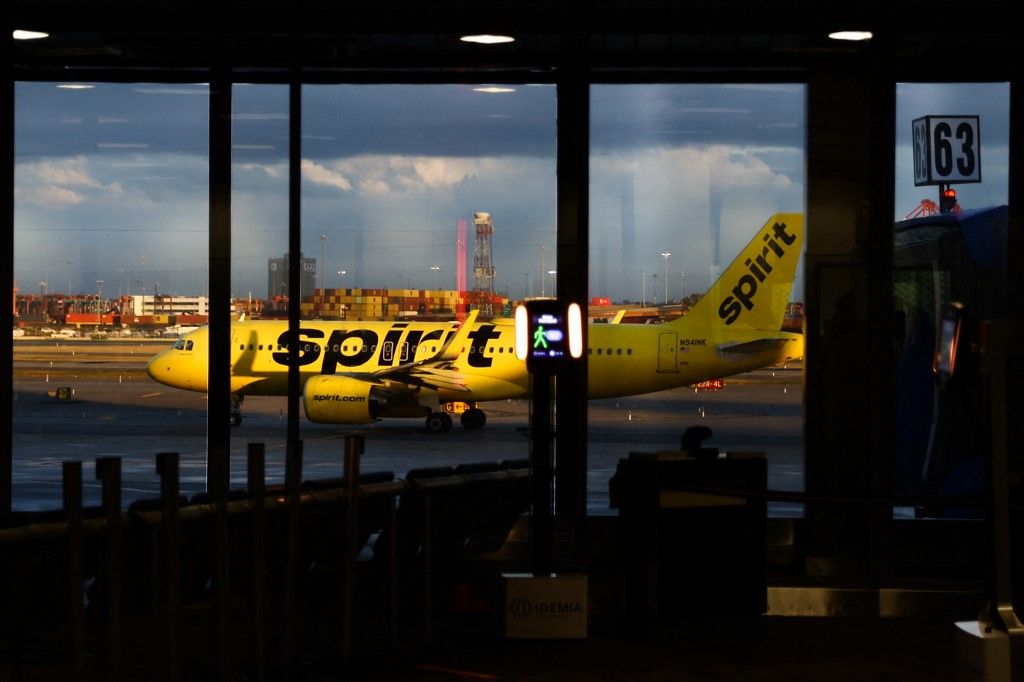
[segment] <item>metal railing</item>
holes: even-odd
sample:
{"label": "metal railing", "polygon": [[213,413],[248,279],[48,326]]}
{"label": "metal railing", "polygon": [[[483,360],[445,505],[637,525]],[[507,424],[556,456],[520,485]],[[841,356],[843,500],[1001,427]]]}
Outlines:
{"label": "metal railing", "polygon": [[[27,518],[28,523],[0,528],[0,576],[27,611],[0,616],[0,641],[4,630],[67,633],[40,645],[36,663],[62,669],[67,680],[125,679],[141,668],[152,678],[177,680],[189,677],[186,661],[206,660],[205,677],[227,679],[242,672],[251,679],[290,678],[297,674],[303,628],[309,629],[311,596],[305,583],[312,566],[327,566],[330,586],[323,592],[340,597],[331,624],[339,632],[332,656],[347,664],[356,654],[356,605],[363,578],[386,608],[387,647],[399,647],[399,587],[408,583],[420,602],[406,609],[411,619],[419,609],[422,619],[410,629],[426,641],[432,636],[434,561],[457,559],[455,547],[474,547],[480,534],[505,535],[528,506],[528,470],[523,462],[464,473],[451,469],[431,477],[396,480],[389,474],[359,475],[362,436],[346,437],[343,479],[302,482],[302,442],[287,448],[285,485],[266,486],[264,445],[248,445],[248,488],[227,493],[218,500],[202,492],[188,501],[180,494],[178,453],[156,454],[156,470],[161,479],[160,498],[138,501],[123,511],[120,458],[99,458],[95,473],[102,486],[101,508],[82,508],[82,462],[63,464],[64,509]],[[21,642],[6,651],[0,644],[0,673],[6,657],[30,679],[32,643]],[[197,635],[196,612],[209,611],[208,636]],[[359,561],[360,551],[372,544],[373,560]],[[466,503],[476,506],[476,514],[465,514]],[[126,650],[126,639],[144,642]],[[489,519],[490,528],[481,529],[480,519]],[[243,652],[230,651],[241,640]],[[63,574],[64,589],[54,589]]]}

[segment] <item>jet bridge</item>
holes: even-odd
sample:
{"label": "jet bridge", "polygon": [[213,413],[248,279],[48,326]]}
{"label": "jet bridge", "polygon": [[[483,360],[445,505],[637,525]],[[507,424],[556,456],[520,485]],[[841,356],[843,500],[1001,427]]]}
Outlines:
{"label": "jet bridge", "polygon": [[[894,348],[896,396],[892,472],[894,492],[970,495],[982,492],[984,477],[983,457],[989,448],[989,402],[978,366],[967,366],[956,381],[939,387],[934,377],[932,365],[936,347],[936,334],[944,312],[952,301],[962,304],[966,344],[977,343],[981,321],[1005,319],[1007,312],[1006,252],[1008,220],[1008,206],[932,215],[897,222],[894,227],[893,292],[895,313],[894,326]],[[917,509],[917,515],[931,515],[930,510]],[[936,509],[936,513],[949,514],[953,511]]]}

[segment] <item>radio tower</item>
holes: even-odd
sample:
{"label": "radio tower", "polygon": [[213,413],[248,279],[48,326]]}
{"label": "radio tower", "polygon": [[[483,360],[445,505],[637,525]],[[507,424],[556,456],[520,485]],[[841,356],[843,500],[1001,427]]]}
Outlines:
{"label": "radio tower", "polygon": [[475,236],[474,263],[474,278],[473,287],[480,311],[485,315],[492,315],[492,299],[495,271],[492,263],[491,248],[491,236],[494,232],[490,214],[485,212],[476,212],[474,216]]}

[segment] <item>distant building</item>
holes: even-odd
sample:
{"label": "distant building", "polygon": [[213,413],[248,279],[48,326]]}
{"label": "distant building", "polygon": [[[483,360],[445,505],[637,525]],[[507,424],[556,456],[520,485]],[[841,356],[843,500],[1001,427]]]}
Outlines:
{"label": "distant building", "polygon": [[[278,297],[287,296],[289,276],[288,271],[288,253],[279,258],[272,258],[268,260],[268,284],[267,299],[272,300]],[[303,258],[301,252],[299,258],[301,266],[299,299],[312,295],[316,287],[316,281],[317,263],[315,258]]]}
{"label": "distant building", "polygon": [[209,299],[204,296],[148,295],[133,295],[126,298],[129,304],[122,312],[137,316],[166,315],[198,315],[209,316]]}

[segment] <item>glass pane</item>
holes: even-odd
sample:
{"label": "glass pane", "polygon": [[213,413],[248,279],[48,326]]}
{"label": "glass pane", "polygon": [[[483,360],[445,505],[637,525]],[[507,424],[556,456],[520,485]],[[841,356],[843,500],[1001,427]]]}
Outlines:
{"label": "glass pane", "polygon": [[[970,362],[970,345],[978,340],[980,320],[1006,318],[1006,254],[1008,175],[1009,86],[1004,83],[966,84],[900,84],[897,89],[894,272],[896,409],[891,480],[896,494],[980,495],[983,490],[982,456],[988,443],[988,401],[976,366]],[[936,374],[932,365],[944,334],[954,322],[953,314],[963,319],[960,353],[964,359],[954,380]],[[921,505],[896,507],[896,517],[977,516],[980,511]],[[977,169],[977,178],[960,177],[948,187],[956,194],[944,208],[938,183],[964,169]],[[949,305],[962,306],[954,312]]]}
{"label": "glass pane", "polygon": [[[547,253],[546,267],[554,267],[555,221],[555,87],[539,85],[491,86],[451,85],[328,85],[303,87],[302,254],[312,279],[302,295],[305,393],[303,430],[307,476],[338,476],[342,458],[341,436],[355,432],[367,437],[363,471],[390,471],[401,477],[410,469],[528,457],[527,442],[519,430],[526,425],[525,377],[512,351],[511,301],[521,297],[528,279],[536,292],[544,281],[538,269],[542,253]],[[440,357],[444,342],[454,331],[451,320],[462,319],[473,308],[480,315],[455,370]],[[453,421],[450,433],[424,434],[431,429],[443,430]],[[438,417],[446,405],[454,411]]]}
{"label": "glass pane", "polygon": [[232,388],[241,398],[233,415],[231,476],[233,487],[243,487],[246,482],[246,450],[248,442],[259,442],[265,445],[267,483],[283,484],[288,406],[283,395],[286,382],[274,382],[278,398],[258,396],[266,388],[254,386],[265,371],[260,365],[266,361],[285,373],[287,368],[272,361],[277,345],[265,337],[257,343],[250,327],[272,321],[286,328],[288,315],[289,125],[289,87],[284,85],[237,84],[233,89],[232,142],[232,255],[231,276],[233,307],[231,355],[233,365]]}
{"label": "glass pane", "polygon": [[[204,393],[171,390],[152,381],[146,371],[148,359],[172,344],[183,329],[198,323],[206,313],[208,193],[208,87],[201,84],[173,85],[45,82],[17,84],[15,95],[15,259],[17,322],[25,335],[16,339],[14,352],[13,503],[16,509],[57,508],[61,498],[61,461],[111,456],[124,457],[125,501],[157,492],[153,455],[173,449],[182,453],[183,490],[197,490],[205,485],[206,403]],[[98,504],[99,488],[87,464],[85,504]]]}
{"label": "glass pane", "polygon": [[[804,87],[797,85],[602,85],[592,87],[590,217],[591,315],[610,324],[591,327],[590,394],[609,396],[589,403],[590,510],[608,514],[608,481],[620,459],[635,451],[679,450],[684,429],[708,426],[713,434],[703,445],[725,451],[756,450],[767,452],[770,489],[803,490],[802,361],[784,359],[802,356],[802,280],[797,225],[803,216],[780,218],[776,215],[804,213],[805,160]],[[771,504],[771,514],[801,513],[795,505]],[[782,233],[772,232],[773,224],[788,225]]]}

